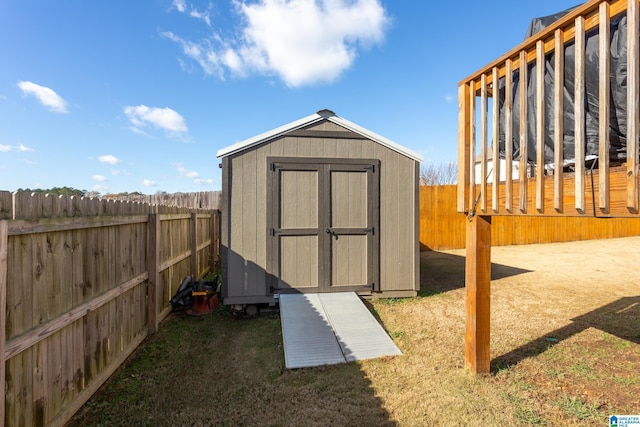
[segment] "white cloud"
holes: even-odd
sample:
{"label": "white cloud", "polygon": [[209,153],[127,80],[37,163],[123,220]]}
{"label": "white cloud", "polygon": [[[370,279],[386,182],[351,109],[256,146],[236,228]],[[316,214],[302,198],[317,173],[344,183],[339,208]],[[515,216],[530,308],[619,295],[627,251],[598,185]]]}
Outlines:
{"label": "white cloud", "polygon": [[22,144],[20,144],[16,146],[4,145],[0,144],[0,152],[8,152],[14,150],[22,152],[31,152],[35,151],[34,149],[26,146]]}
{"label": "white cloud", "polygon": [[98,157],[98,159],[101,163],[105,163],[109,164],[114,165],[121,163],[121,160],[116,157],[112,155],[103,155]]}
{"label": "white cloud", "polygon": [[203,12],[193,9],[189,12],[190,16],[203,21],[209,26],[211,25],[210,17],[208,12]]}
{"label": "white cloud", "polygon": [[199,174],[198,172],[189,170],[183,167],[182,163],[177,163],[176,165],[176,169],[180,175],[191,179],[195,179],[199,178]]}
{"label": "white cloud", "polygon": [[[358,50],[381,42],[391,21],[379,0],[260,0],[251,4],[236,1],[235,5],[243,26],[235,32],[241,36],[225,38],[215,32],[210,38],[197,42],[186,40],[170,32],[164,33],[166,37],[181,45],[184,55],[197,62],[206,74],[224,78],[226,73],[237,76],[246,76],[253,73],[264,75],[278,75],[287,86],[295,87],[319,83],[331,83],[350,67],[357,56]],[[177,0],[174,4],[178,3],[186,7],[185,3]]]}
{"label": "white cloud", "polygon": [[202,186],[213,185],[213,180],[209,178],[201,178],[199,173],[185,168],[182,163],[176,163],[174,165],[177,171],[181,177],[185,177],[192,180],[196,184]]}
{"label": "white cloud", "polygon": [[142,132],[141,128],[150,125],[154,127],[162,129],[168,132],[172,135],[185,135],[188,131],[184,118],[177,112],[169,108],[163,108],[149,107],[145,105],[140,105],[136,106],[128,106],[124,108],[124,112],[131,122],[133,131],[140,133]]}
{"label": "white cloud", "polygon": [[190,4],[189,5],[183,0],[173,0],[172,6],[180,13],[185,13],[192,17],[204,21],[209,27],[211,24],[210,15],[208,10],[206,11],[201,11],[197,9]]}
{"label": "white cloud", "polygon": [[214,184],[213,183],[213,179],[207,178],[209,179],[203,179],[197,178],[199,179],[194,179],[194,183],[198,185],[205,186]]}
{"label": "white cloud", "polygon": [[172,4],[179,12],[183,13],[186,11],[187,5],[186,7],[186,2],[183,0],[174,0]]}
{"label": "white cloud", "polygon": [[103,182],[107,181],[107,178],[105,176],[101,175],[94,175],[93,174],[92,179],[99,182]]}
{"label": "white cloud", "polygon": [[21,81],[17,84],[24,94],[35,96],[43,106],[47,107],[49,111],[60,113],[68,113],[66,101],[50,88],[39,85],[29,81]]}
{"label": "white cloud", "polygon": [[[208,41],[203,41],[198,43],[185,40],[171,32],[165,32],[162,35],[175,42],[181,45],[184,55],[185,55],[198,63],[206,75],[214,75],[219,78],[224,79],[224,70],[222,61],[215,49]],[[180,60],[181,65],[183,69],[188,69],[187,64]]]}
{"label": "white cloud", "polygon": [[154,180],[144,179],[142,183],[145,187],[154,187],[158,185],[153,181]]}
{"label": "white cloud", "polygon": [[94,191],[99,192],[103,192],[109,189],[109,187],[104,185],[98,184],[97,184],[92,187],[93,192]]}

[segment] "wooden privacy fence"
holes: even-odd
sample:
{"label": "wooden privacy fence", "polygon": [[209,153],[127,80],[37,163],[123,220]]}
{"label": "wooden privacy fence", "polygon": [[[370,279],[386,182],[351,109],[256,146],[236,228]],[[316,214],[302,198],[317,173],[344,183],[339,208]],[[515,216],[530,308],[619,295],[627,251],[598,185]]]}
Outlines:
{"label": "wooden privacy fence", "polygon": [[155,205],[183,207],[199,209],[220,210],[222,191],[210,191],[208,192],[176,193],[161,193],[150,195],[139,194],[119,195],[110,196],[110,195],[101,196],[101,199],[108,199],[132,202]]}
{"label": "wooden privacy fence", "polygon": [[[610,218],[544,216],[496,216],[492,217],[491,238],[492,246],[561,242],[622,237],[640,235],[640,218]],[[456,185],[444,185],[442,186],[420,186],[420,245],[422,250],[457,249],[466,247],[466,216],[456,211]]]}
{"label": "wooden privacy fence", "polygon": [[77,411],[171,310],[169,301],[186,275],[203,277],[219,259],[220,212],[91,199],[0,192],[0,318],[4,320],[0,333],[0,390],[6,391],[0,403],[0,419],[7,425],[62,425]]}

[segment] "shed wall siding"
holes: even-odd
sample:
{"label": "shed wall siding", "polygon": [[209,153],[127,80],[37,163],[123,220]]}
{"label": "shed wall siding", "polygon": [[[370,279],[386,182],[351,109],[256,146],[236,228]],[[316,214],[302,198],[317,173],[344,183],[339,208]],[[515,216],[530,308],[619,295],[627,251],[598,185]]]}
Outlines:
{"label": "shed wall siding", "polygon": [[[228,176],[230,180],[228,200],[228,219],[230,223],[230,235],[228,252],[227,297],[265,296],[267,289],[267,217],[266,213],[267,199],[267,156],[335,158],[370,158],[380,160],[380,290],[385,291],[404,291],[416,289],[417,274],[414,238],[416,234],[416,185],[415,178],[418,166],[417,162],[401,154],[370,140],[356,139],[328,139],[284,136],[265,144],[230,156],[228,164]],[[344,131],[341,127],[329,122],[324,122],[311,127],[315,130]]]}

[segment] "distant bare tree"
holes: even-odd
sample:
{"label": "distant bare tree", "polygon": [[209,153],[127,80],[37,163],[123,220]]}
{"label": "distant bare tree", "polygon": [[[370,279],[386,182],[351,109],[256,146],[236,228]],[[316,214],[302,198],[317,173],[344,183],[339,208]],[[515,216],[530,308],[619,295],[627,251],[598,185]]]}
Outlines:
{"label": "distant bare tree", "polygon": [[428,163],[421,166],[420,173],[420,185],[451,185],[457,183],[457,164],[451,160],[447,162],[437,163]]}

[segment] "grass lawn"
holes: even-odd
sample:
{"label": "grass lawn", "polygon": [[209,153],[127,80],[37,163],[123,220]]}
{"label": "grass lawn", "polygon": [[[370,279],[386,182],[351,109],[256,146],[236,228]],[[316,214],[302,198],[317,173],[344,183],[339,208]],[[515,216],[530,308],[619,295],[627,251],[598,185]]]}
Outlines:
{"label": "grass lawn", "polygon": [[640,260],[640,237],[615,240],[492,248],[492,375],[476,376],[463,369],[464,305],[464,251],[422,252],[422,290],[416,299],[385,299],[366,302],[404,354],[400,356],[339,365],[293,370],[285,370],[279,317],[276,312],[247,319],[234,319],[224,309],[203,317],[171,316],[132,356],[67,425],[72,426],[206,426],[210,425],[321,426],[426,426],[433,425],[502,426],[506,425],[591,426],[608,425],[608,414],[640,414],[640,286],[636,273]]}

